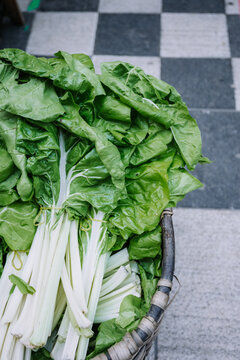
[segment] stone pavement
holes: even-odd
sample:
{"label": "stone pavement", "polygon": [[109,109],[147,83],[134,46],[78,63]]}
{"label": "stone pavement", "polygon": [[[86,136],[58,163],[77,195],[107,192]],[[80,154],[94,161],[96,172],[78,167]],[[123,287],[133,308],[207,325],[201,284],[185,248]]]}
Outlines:
{"label": "stone pavement", "polygon": [[[240,358],[240,289],[239,285],[240,269],[239,265],[240,253],[240,211],[203,209],[180,208],[175,210],[173,218],[175,231],[176,249],[176,267],[175,272],[181,281],[182,287],[174,301],[167,310],[161,324],[158,338],[149,355],[148,360],[236,360]],[[175,282],[174,289],[178,288]]]}

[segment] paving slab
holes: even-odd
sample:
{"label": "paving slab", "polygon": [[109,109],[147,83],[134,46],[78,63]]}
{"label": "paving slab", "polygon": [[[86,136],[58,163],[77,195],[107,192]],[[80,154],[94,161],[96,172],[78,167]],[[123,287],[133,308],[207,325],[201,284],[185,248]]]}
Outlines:
{"label": "paving slab", "polygon": [[161,324],[155,356],[150,359],[163,360],[232,360],[239,359],[240,345],[239,337],[240,331],[240,289],[238,285],[238,281],[240,274],[239,262],[240,254],[240,230],[239,225],[240,211],[179,208],[174,211],[173,219],[175,231],[176,245],[176,267],[175,272],[178,276],[182,284],[182,288],[173,303],[166,312]]}
{"label": "paving slab", "polygon": [[24,50],[25,50],[28,42],[29,37],[31,33],[32,26],[34,19],[34,14],[32,13],[27,12],[23,12],[23,15],[25,23],[24,25],[20,26],[13,23],[10,18],[6,17],[4,18],[3,23],[1,27],[1,33],[0,48],[18,48]]}
{"label": "paving slab", "polygon": [[181,203],[181,207],[208,208],[240,209],[240,143],[239,139],[240,129],[240,112],[228,111],[195,111],[191,110],[190,112],[193,117],[196,118],[201,131],[203,144],[202,149],[204,156],[207,156],[214,162],[209,165],[197,165],[196,170],[192,173],[203,182],[204,187],[191,193],[189,193]]}
{"label": "paving slab", "polygon": [[197,1],[195,0],[163,0],[163,11],[166,12],[190,13],[220,13],[224,12],[225,9],[224,0],[210,0],[212,1],[206,0]]}
{"label": "paving slab", "polygon": [[66,18],[66,13],[62,12],[37,12],[33,24],[31,33],[28,42],[26,51],[36,55],[52,55],[59,50],[66,51],[72,53],[84,53],[88,55],[92,55],[93,51],[98,17],[97,13],[89,12],[88,13],[82,12],[68,12]]}
{"label": "paving slab", "polygon": [[135,14],[131,13],[127,14],[106,14],[100,13],[99,17],[95,45],[94,54],[109,55],[121,55],[144,56],[159,56],[160,32],[160,16],[156,14]]}
{"label": "paving slab", "polygon": [[[230,56],[227,25],[225,14],[205,14],[201,13],[197,14],[191,13],[163,13],[161,17],[162,24],[161,47],[160,55],[163,57],[192,58],[229,58]],[[236,19],[233,25],[237,26]]]}
{"label": "paving slab", "polygon": [[235,105],[231,59],[204,59],[200,58],[196,59],[190,58],[161,58],[161,79],[172,85],[178,90],[188,107],[194,108],[215,109],[234,109]]}
{"label": "paving slab", "polygon": [[160,13],[161,9],[161,0],[130,0],[132,1],[126,0],[110,0],[112,1],[106,0],[100,0],[99,9],[100,12],[105,13],[154,13],[152,14]]}

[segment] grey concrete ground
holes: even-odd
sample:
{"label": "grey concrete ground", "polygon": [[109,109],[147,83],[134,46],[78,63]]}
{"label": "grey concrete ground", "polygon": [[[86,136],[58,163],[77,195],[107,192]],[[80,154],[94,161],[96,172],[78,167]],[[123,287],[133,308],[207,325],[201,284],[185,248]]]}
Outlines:
{"label": "grey concrete ground", "polygon": [[231,360],[240,359],[240,288],[239,284],[240,270],[240,230],[239,226],[240,220],[240,211],[180,208],[175,211],[173,219],[175,229],[176,247],[176,273],[182,283],[182,287],[175,300],[166,312],[160,328],[157,342],[153,347],[147,360]]}

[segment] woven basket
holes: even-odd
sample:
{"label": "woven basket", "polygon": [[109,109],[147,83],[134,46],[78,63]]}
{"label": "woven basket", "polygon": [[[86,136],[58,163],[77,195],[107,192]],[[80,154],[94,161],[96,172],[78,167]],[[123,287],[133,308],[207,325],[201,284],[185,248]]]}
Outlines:
{"label": "woven basket", "polygon": [[169,301],[169,294],[171,290],[174,271],[175,259],[175,248],[174,233],[172,221],[172,209],[165,209],[162,215],[160,224],[162,228],[162,249],[163,253],[162,266],[162,272],[161,277],[158,283],[158,287],[156,292],[152,298],[150,310],[147,314],[141,321],[137,329],[130,333],[128,333],[124,336],[123,340],[110,347],[105,353],[102,353],[92,359],[95,360],[129,360],[131,359],[140,360],[145,358],[149,351],[153,341],[157,334],[160,324]]}

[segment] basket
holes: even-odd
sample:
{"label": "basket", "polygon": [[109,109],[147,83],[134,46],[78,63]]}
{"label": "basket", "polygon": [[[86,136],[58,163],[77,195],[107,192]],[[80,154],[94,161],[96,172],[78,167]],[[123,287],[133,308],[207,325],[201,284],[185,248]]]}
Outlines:
{"label": "basket", "polygon": [[162,230],[162,248],[163,252],[162,267],[162,273],[158,285],[156,293],[152,297],[150,310],[147,314],[141,321],[137,329],[125,335],[122,341],[119,342],[110,347],[105,353],[102,353],[93,358],[93,360],[128,360],[132,359],[137,360],[145,359],[156,336],[166,308],[169,302],[169,296],[172,286],[175,261],[175,249],[174,232],[172,220],[172,209],[168,208],[163,211],[160,223]]}

